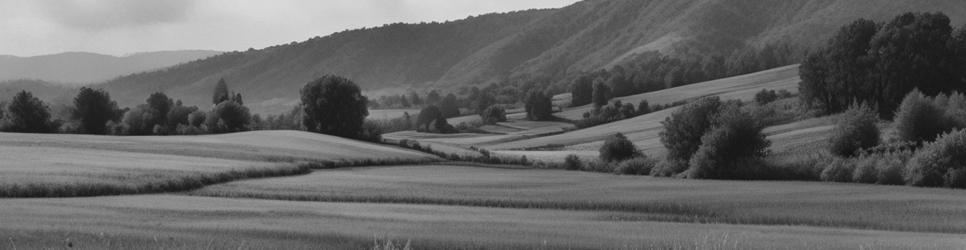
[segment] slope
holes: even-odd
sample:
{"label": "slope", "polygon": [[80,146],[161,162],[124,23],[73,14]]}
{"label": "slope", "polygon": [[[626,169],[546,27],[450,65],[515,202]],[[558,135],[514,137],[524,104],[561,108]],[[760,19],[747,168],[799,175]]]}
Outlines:
{"label": "slope", "polygon": [[36,79],[51,82],[78,84],[86,84],[105,81],[123,75],[152,70],[156,70],[178,64],[205,58],[221,53],[217,51],[197,50],[182,50],[180,51],[166,51],[141,53],[120,57],[92,53],[74,52],[28,57],[0,56],[0,81],[23,79]]}

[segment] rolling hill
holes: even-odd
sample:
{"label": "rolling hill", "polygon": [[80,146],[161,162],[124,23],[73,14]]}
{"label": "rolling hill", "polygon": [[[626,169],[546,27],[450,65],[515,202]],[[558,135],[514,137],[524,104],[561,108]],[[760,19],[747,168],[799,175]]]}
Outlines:
{"label": "rolling hill", "polygon": [[217,51],[199,50],[181,50],[179,51],[167,51],[139,53],[121,57],[91,53],[79,52],[74,52],[28,57],[21,57],[4,55],[0,56],[0,81],[27,79],[33,79],[68,84],[80,85],[101,82],[120,76],[139,72],[156,70],[178,64],[205,58],[221,53]]}
{"label": "rolling hill", "polygon": [[759,45],[774,42],[788,42],[807,47],[822,43],[840,26],[858,18],[885,20],[906,11],[943,11],[952,18],[955,25],[960,25],[966,15],[966,5],[958,0],[876,0],[868,1],[834,0],[814,0],[792,1],[770,0],[590,0],[559,9],[535,10],[485,15],[443,23],[397,24],[352,30],[263,49],[229,53],[153,72],[128,75],[102,84],[117,96],[121,105],[128,106],[141,102],[150,92],[163,91],[192,105],[207,105],[211,89],[220,78],[225,78],[233,89],[244,94],[246,102],[256,113],[279,112],[296,102],[298,90],[305,82],[324,74],[339,74],[353,79],[366,90],[439,88],[451,91],[464,87],[511,79],[544,79],[555,81],[574,73],[602,68],[642,51],[657,50],[672,52],[684,47],[699,51],[727,54],[731,50],[747,45]]}

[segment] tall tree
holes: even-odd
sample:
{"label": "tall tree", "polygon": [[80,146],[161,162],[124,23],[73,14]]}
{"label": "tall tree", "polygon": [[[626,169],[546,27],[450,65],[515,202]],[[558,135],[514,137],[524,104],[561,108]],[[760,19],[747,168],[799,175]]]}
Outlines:
{"label": "tall tree", "polygon": [[454,94],[450,93],[444,98],[442,100],[439,105],[441,112],[444,117],[449,118],[455,117],[460,115],[459,104],[457,98]]}
{"label": "tall tree", "polygon": [[593,101],[593,91],[594,89],[593,80],[590,76],[586,75],[582,75],[575,80],[571,89],[572,97],[571,106],[574,107],[581,106],[589,104]]}
{"label": "tall tree", "polygon": [[146,101],[149,107],[157,111],[156,116],[151,122],[152,126],[157,125],[163,126],[167,124],[167,116],[170,111],[174,105],[172,99],[165,94],[161,92],[157,92],[150,95]]}
{"label": "tall tree", "polygon": [[5,118],[8,122],[7,126],[3,129],[9,132],[32,133],[46,133],[56,129],[51,126],[50,117],[51,117],[48,106],[42,101],[32,95],[32,93],[25,91],[21,91],[16,95],[8,105],[5,114]]}
{"label": "tall tree", "polygon": [[308,131],[344,137],[355,138],[361,135],[363,123],[368,115],[367,100],[362,94],[358,86],[350,80],[342,77],[331,75],[327,75],[306,84],[301,91],[301,103],[303,110],[303,124]]}
{"label": "tall tree", "polygon": [[217,105],[218,104],[222,102],[230,99],[230,95],[228,87],[226,82],[222,77],[217,83],[215,87],[212,99],[213,104]]}
{"label": "tall tree", "polygon": [[101,89],[94,89],[87,87],[82,87],[74,99],[74,106],[71,113],[71,118],[80,121],[80,132],[88,134],[104,134],[107,132],[106,125],[108,121],[115,121],[119,119],[117,110],[118,110],[116,102],[111,99],[110,94]]}
{"label": "tall tree", "polygon": [[552,103],[552,98],[543,92],[536,89],[532,89],[527,95],[525,102],[525,110],[526,110],[528,119],[536,121],[544,121],[552,119],[553,106]]}
{"label": "tall tree", "polygon": [[595,107],[599,108],[607,105],[611,97],[611,91],[609,87],[605,84],[604,84],[602,80],[598,79],[594,84],[593,89],[593,102]]}

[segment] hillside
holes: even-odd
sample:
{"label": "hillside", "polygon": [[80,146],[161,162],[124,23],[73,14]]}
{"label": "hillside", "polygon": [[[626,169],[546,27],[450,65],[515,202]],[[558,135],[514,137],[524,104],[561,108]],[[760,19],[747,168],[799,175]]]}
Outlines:
{"label": "hillside", "polygon": [[742,46],[786,42],[808,47],[821,43],[840,26],[857,18],[885,20],[905,11],[944,11],[958,27],[966,14],[966,4],[957,0],[876,0],[859,2],[847,0],[814,0],[792,1],[770,0],[590,0],[559,9],[522,11],[502,14],[492,14],[443,23],[397,24],[353,30],[264,49],[230,53],[156,72],[130,75],[109,81],[103,85],[118,96],[122,105],[132,105],[143,100],[149,92],[164,91],[192,105],[206,105],[211,89],[220,78],[225,78],[233,89],[244,94],[248,105],[256,112],[279,112],[296,103],[298,88],[313,78],[326,74],[339,74],[353,79],[367,90],[440,88],[451,92],[469,86],[510,79],[544,79],[555,81],[577,72],[593,70],[610,65],[638,52],[653,50],[672,52],[685,48],[705,53],[726,53]]}
{"label": "hillside", "polygon": [[167,51],[139,53],[121,57],[91,53],[73,52],[30,57],[0,56],[0,81],[24,79],[36,79],[51,82],[78,84],[101,82],[120,76],[139,72],[156,70],[178,64],[205,58],[221,53],[216,51],[198,50],[184,50],[180,51]]}

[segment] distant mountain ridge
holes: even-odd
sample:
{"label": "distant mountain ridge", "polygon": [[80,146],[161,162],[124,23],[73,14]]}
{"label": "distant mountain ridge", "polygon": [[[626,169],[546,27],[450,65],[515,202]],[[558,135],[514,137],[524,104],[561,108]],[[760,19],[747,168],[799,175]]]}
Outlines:
{"label": "distant mountain ridge", "polygon": [[106,81],[120,76],[139,72],[157,70],[162,68],[205,58],[222,53],[217,51],[203,50],[180,50],[172,51],[145,52],[122,56],[115,56],[84,52],[69,52],[47,55],[24,57],[5,55],[0,56],[0,81],[27,79],[32,79],[76,85],[93,83]]}
{"label": "distant mountain ridge", "polygon": [[125,107],[142,102],[151,92],[162,91],[191,105],[208,105],[211,90],[220,77],[226,79],[233,91],[243,93],[248,106],[260,113],[282,112],[298,101],[298,89],[312,79],[325,74],[338,74],[354,80],[367,90],[439,88],[448,91],[512,79],[535,79],[555,82],[571,74],[603,68],[636,53],[652,50],[671,52],[684,47],[701,52],[725,53],[746,45],[757,46],[773,42],[786,42],[808,47],[821,44],[841,26],[859,18],[885,21],[904,12],[941,11],[950,16],[955,27],[962,25],[966,16],[966,2],[959,0],[706,0],[587,0],[559,9],[533,10],[485,15],[444,23],[397,24],[339,32],[328,36],[255,50],[227,53],[161,70],[124,76],[101,84]]}

